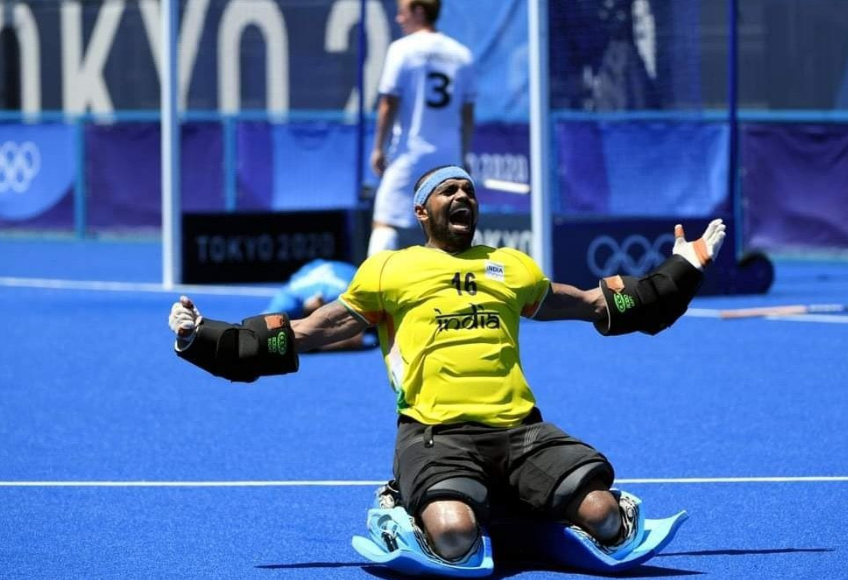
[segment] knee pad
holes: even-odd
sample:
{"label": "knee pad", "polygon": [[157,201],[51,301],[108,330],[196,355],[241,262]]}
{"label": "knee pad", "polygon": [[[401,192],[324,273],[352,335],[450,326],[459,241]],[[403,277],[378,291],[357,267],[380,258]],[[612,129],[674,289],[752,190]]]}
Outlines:
{"label": "knee pad", "polygon": [[[524,560],[591,572],[606,576],[636,567],[651,559],[669,543],[688,516],[686,512],[682,511],[673,516],[661,519],[648,519],[641,515],[642,510],[638,509],[634,520],[636,531],[632,540],[621,545],[611,546],[602,544],[579,527],[560,524],[546,520],[530,519],[510,519],[503,525],[497,525],[491,530],[493,541],[503,550],[508,550],[508,555],[517,555]],[[636,496],[615,490],[610,491],[620,499],[637,505],[641,502]]]}
{"label": "knee pad", "polygon": [[611,486],[613,482],[613,474],[609,464],[603,461],[593,461],[577,468],[567,474],[555,489],[550,500],[552,512],[559,517],[563,518],[572,499],[577,491],[593,479],[597,477],[602,477]]}
{"label": "knee pad", "polygon": [[474,479],[466,477],[456,477],[443,480],[429,487],[424,493],[419,504],[419,511],[431,502],[439,500],[456,500],[461,501],[469,505],[480,523],[485,522],[488,518],[489,513],[488,490],[485,485]]}
{"label": "knee pad", "polygon": [[367,519],[368,537],[356,536],[352,539],[352,546],[361,555],[370,561],[411,576],[441,576],[467,578],[488,576],[494,568],[490,538],[484,532],[475,546],[461,561],[451,562],[444,560],[433,552],[423,534],[403,507],[397,506],[390,509],[374,508],[369,510]]}

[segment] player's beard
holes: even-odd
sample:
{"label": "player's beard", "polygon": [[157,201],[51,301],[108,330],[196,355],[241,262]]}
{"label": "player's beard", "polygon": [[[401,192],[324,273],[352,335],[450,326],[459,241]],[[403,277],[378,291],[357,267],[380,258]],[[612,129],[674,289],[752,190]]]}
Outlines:
{"label": "player's beard", "polygon": [[476,229],[477,217],[475,211],[472,222],[465,230],[453,228],[447,213],[443,214],[439,219],[432,222],[430,237],[434,240],[438,241],[440,246],[444,247],[448,251],[452,253],[460,252],[469,248],[472,244]]}

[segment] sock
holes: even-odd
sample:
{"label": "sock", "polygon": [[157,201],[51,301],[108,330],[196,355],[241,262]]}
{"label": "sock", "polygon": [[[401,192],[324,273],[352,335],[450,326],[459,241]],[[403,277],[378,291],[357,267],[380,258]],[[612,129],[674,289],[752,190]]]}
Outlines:
{"label": "sock", "polygon": [[376,226],[372,231],[369,242],[367,253],[369,257],[383,250],[393,250],[397,249],[398,241],[398,232],[394,228],[387,226]]}

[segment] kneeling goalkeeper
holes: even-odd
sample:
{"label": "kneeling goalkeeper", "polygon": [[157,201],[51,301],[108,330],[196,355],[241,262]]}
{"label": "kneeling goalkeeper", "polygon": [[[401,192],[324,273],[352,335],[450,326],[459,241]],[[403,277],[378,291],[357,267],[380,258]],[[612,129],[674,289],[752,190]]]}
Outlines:
{"label": "kneeling goalkeeper", "polygon": [[177,335],[176,354],[211,373],[233,381],[252,381],[261,376],[291,373],[298,369],[298,354],[353,336],[376,324],[390,382],[397,399],[399,418],[393,471],[403,505],[415,519],[433,553],[446,562],[459,563],[476,549],[493,500],[517,503],[535,515],[582,528],[603,548],[613,551],[633,540],[634,510],[610,490],[614,477],[613,467],[600,452],[543,419],[522,370],[518,346],[519,319],[588,321],[604,336],[638,332],[656,334],[674,323],[686,310],[702,281],[704,267],[717,255],[726,234],[721,219],[711,222],[700,240],[687,242],[681,226],[676,227],[673,254],[655,270],[642,278],[617,276],[601,280],[597,288],[586,290],[549,281],[530,257],[514,249],[471,245],[479,214],[473,180],[462,168],[447,165],[427,172],[415,185],[414,210],[426,236],[426,245],[375,254],[361,265],[345,293],[305,318],[291,321],[285,313],[255,316],[236,325],[204,318],[186,296],[173,306],[168,323]]}

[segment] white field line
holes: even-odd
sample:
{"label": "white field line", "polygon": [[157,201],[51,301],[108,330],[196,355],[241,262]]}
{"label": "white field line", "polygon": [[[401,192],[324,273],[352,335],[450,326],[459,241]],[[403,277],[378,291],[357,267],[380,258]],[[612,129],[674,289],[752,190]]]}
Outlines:
{"label": "white field line", "polygon": [[848,323],[848,316],[832,314],[806,314],[804,315],[770,316],[765,318],[768,320],[775,320],[795,322],[815,322],[841,324]]}
{"label": "white field line", "polygon": [[[118,292],[211,295],[271,297],[277,293],[278,289],[270,286],[182,285],[175,285],[172,289],[156,283],[50,279],[11,277],[0,277],[0,287],[9,287],[60,290],[74,290]],[[761,318],[770,320],[848,324],[848,316],[835,314],[805,314],[803,315],[770,316]],[[721,309],[689,308],[685,316],[707,318],[719,318]]]}
{"label": "white field line", "polygon": [[259,296],[266,297],[275,295],[279,289],[271,287],[250,286],[196,285],[176,285],[172,288],[166,288],[161,283],[156,283],[74,280],[7,277],[0,277],[0,287],[11,287],[60,290],[76,290],[126,292],[136,293],[141,292],[152,293],[226,295],[239,296]]}
{"label": "white field line", "polygon": [[[366,480],[356,481],[334,480],[293,480],[219,481],[143,481],[0,481],[0,487],[110,487],[131,488],[135,487],[154,488],[199,488],[222,487],[232,488],[255,487],[346,487],[383,485],[386,480]],[[726,477],[704,478],[634,478],[616,479],[615,484],[705,484],[728,483],[803,483],[848,482],[848,476],[801,476],[799,477]]]}
{"label": "white field line", "polygon": [[0,487],[141,487],[164,488],[172,487],[181,488],[204,487],[334,487],[373,486],[384,485],[387,480],[363,481],[343,481],[339,480],[311,481],[305,480],[299,481],[251,480],[236,481],[143,481],[0,481]]}

